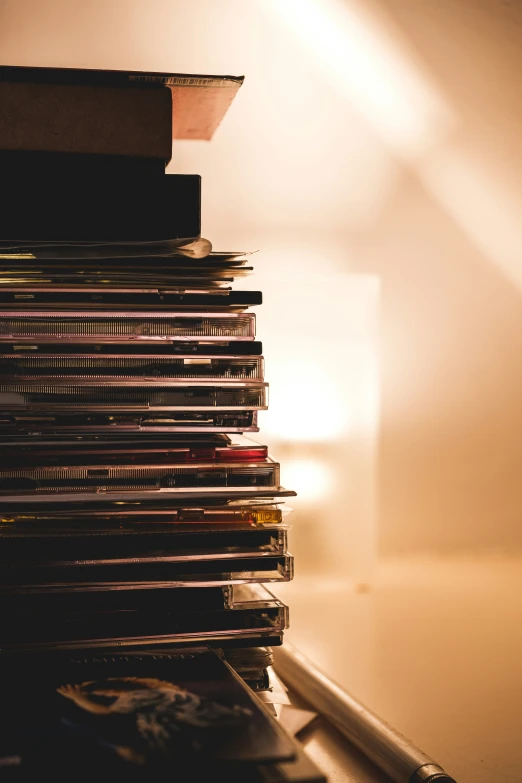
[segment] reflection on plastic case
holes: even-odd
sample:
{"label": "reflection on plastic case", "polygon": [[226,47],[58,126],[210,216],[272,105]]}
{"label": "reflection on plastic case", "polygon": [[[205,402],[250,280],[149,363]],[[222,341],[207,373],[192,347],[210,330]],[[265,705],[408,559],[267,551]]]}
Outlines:
{"label": "reflection on plastic case", "polygon": [[113,380],[109,382],[102,382],[90,377],[79,382],[54,381],[46,383],[30,382],[0,383],[0,406],[5,412],[60,411],[64,412],[70,409],[91,412],[123,409],[127,412],[141,411],[160,412],[202,410],[262,410],[267,408],[267,384],[253,381],[215,383],[207,381],[174,381],[170,380],[148,381]]}
{"label": "reflection on plastic case", "polygon": [[[3,621],[0,631],[0,648],[1,652],[85,648],[132,647],[143,645],[171,645],[216,644],[226,647],[230,642],[240,646],[259,646],[260,642],[273,646],[288,626],[288,611],[286,606],[261,585],[233,585],[231,607],[221,609],[188,609],[187,599],[183,598],[183,606],[174,606],[172,593],[180,589],[148,590],[140,591],[140,600],[133,604],[129,596],[134,597],[135,591],[113,591],[88,593],[74,592],[66,594],[68,601],[67,606],[58,608],[59,602],[64,600],[64,593],[37,594],[41,606],[37,612],[31,609],[8,612],[4,601]],[[108,596],[108,607],[105,611],[100,604],[100,595]],[[123,595],[126,608],[119,610],[117,601]]]}
{"label": "reflection on plastic case", "polygon": [[211,312],[196,313],[190,312],[167,312],[157,311],[145,312],[119,311],[99,313],[91,310],[65,310],[47,311],[20,310],[16,311],[0,311],[0,336],[18,340],[50,337],[80,340],[99,341],[107,339],[134,340],[165,339],[214,341],[225,338],[229,340],[253,340],[255,336],[255,315],[251,313]]}
{"label": "reflection on plastic case", "polygon": [[2,506],[0,535],[5,536],[8,528],[20,535],[25,530],[32,532],[41,527],[44,531],[56,529],[67,533],[104,530],[122,535],[138,533],[143,536],[157,529],[168,533],[172,527],[177,532],[197,529],[207,530],[219,527],[226,530],[249,529],[264,525],[281,525],[283,512],[267,498],[249,498],[248,505],[233,503],[225,505],[218,503],[202,505],[202,498],[196,498],[192,506],[184,502],[177,509],[171,499],[166,502],[127,501],[109,502],[86,509],[83,502],[68,504],[49,504],[40,510],[36,504],[10,504],[7,497]]}
{"label": "reflection on plastic case", "polygon": [[93,378],[102,383],[114,381],[119,383],[161,379],[217,381],[230,380],[262,381],[264,376],[263,358],[259,356],[228,356],[196,355],[164,356],[148,353],[146,344],[141,356],[119,354],[116,345],[112,355],[94,353],[66,354],[51,351],[46,355],[31,355],[31,351],[3,354],[0,344],[0,378],[4,381],[23,381],[55,383],[65,380],[75,380]]}
{"label": "reflection on plastic case", "polygon": [[0,468],[0,491],[8,497],[33,493],[95,493],[127,490],[129,500],[133,493],[147,490],[165,493],[185,492],[189,490],[203,494],[208,491],[214,494],[241,488],[243,492],[263,488],[265,494],[279,488],[279,464],[268,460],[251,463],[224,463],[200,462],[193,465],[181,467],[175,464],[132,465],[98,464],[94,461],[81,465],[68,465],[66,459],[62,465],[17,468],[13,469]]}
{"label": "reflection on plastic case", "polygon": [[86,465],[102,461],[107,464],[128,465],[209,462],[248,462],[261,461],[267,458],[267,447],[241,436],[229,437],[223,434],[203,435],[174,439],[163,434],[146,436],[109,436],[87,434],[74,437],[35,438],[30,436],[0,436],[0,468],[31,467]]}
{"label": "reflection on plastic case", "polygon": [[50,416],[45,414],[45,404],[38,413],[0,412],[0,436],[7,434],[20,434],[37,435],[44,434],[79,433],[155,433],[226,433],[259,432],[256,410],[213,411],[209,410],[170,411],[160,414],[149,413],[138,415],[133,415],[112,408],[104,414],[93,415],[70,412]]}

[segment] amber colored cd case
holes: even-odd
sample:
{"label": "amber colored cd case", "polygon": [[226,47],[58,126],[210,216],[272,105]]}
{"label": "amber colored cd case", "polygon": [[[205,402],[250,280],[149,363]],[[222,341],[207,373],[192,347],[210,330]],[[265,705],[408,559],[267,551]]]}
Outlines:
{"label": "amber colored cd case", "polygon": [[[170,530],[192,532],[196,529],[248,530],[262,526],[281,525],[284,513],[277,503],[281,503],[281,494],[278,499],[262,497],[232,501],[220,498],[196,498],[191,501],[183,500],[176,504],[176,497],[150,499],[137,501],[114,501],[108,500],[87,508],[82,500],[70,503],[49,503],[41,507],[34,503],[10,503],[7,497],[3,499],[0,520],[2,535],[23,535],[25,530],[29,535],[41,528],[46,531],[54,529],[60,532],[74,532],[105,531],[122,535],[136,533],[147,535],[156,531],[168,533]],[[286,491],[286,496],[293,494]]]}

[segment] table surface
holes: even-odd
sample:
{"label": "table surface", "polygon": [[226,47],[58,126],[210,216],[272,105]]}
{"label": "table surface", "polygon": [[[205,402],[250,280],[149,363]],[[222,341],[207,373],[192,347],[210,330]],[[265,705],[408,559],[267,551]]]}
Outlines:
{"label": "table surface", "polygon": [[[330,724],[319,715],[312,723],[299,733],[298,738],[308,755],[327,778],[329,783],[393,783],[388,776],[381,772],[375,765],[353,746]],[[300,707],[313,710],[299,695],[290,690],[289,695],[293,706]]]}
{"label": "table surface", "polygon": [[[520,783],[522,776],[521,716],[522,708],[522,557],[496,557],[439,559],[404,559],[380,562],[369,586],[354,585],[349,579],[332,579],[320,574],[298,576],[293,583],[278,586],[277,592],[290,606],[291,627],[285,638],[343,687],[437,761],[459,783]],[[337,783],[381,783],[384,779],[370,769],[356,770],[346,757],[345,771],[338,763],[329,778]],[[316,752],[328,763],[328,751],[321,750],[321,732],[315,738]],[[307,741],[314,757],[314,737],[312,732]]]}

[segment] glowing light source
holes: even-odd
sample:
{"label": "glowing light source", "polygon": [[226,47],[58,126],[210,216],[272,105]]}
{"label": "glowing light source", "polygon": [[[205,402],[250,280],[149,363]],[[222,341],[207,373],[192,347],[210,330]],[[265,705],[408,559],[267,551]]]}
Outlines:
{"label": "glowing light source", "polygon": [[266,377],[270,384],[270,407],[260,418],[262,432],[274,441],[287,442],[318,442],[339,441],[360,432],[374,433],[377,427],[379,376],[378,368],[379,282],[377,277],[331,273],[323,276],[307,274],[305,279],[287,279],[284,257],[278,267],[286,272],[275,279],[257,275],[264,292],[264,305],[257,314],[258,334],[263,336],[263,348],[266,358]]}
{"label": "glowing light source", "polygon": [[284,474],[283,478],[286,485],[290,486],[297,491],[300,502],[305,503],[317,502],[323,499],[333,488],[333,478],[331,473],[326,464],[319,460],[311,458],[299,458],[286,461],[283,466]]}
{"label": "glowing light source", "polygon": [[[275,435],[283,441],[322,441],[332,438],[338,438],[348,430],[350,409],[342,386],[337,382],[335,370],[335,360],[329,351],[314,354],[311,346],[308,357],[297,357],[289,355],[286,362],[278,362],[270,378],[272,391],[269,411],[263,417],[263,430]],[[313,400],[321,401],[315,413],[311,414]]]}

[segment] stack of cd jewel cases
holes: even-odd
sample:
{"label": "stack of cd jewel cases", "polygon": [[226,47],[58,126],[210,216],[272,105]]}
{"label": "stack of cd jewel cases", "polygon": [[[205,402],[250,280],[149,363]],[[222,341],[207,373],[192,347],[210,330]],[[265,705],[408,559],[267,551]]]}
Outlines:
{"label": "stack of cd jewel cases", "polygon": [[55,780],[120,779],[141,781],[175,776],[180,783],[216,779],[237,783],[325,783],[320,773],[252,692],[269,688],[267,669],[273,662],[270,646],[281,644],[288,608],[264,586],[293,578],[280,504],[291,493],[280,486],[279,466],[249,434],[258,432],[257,413],[268,406],[261,343],[256,341],[254,306],[262,303],[259,291],[232,291],[233,280],[252,271],[245,253],[215,253],[200,232],[200,177],[165,173],[174,138],[209,139],[242,82],[240,77],[1,67],[0,72],[0,167],[3,173],[0,215],[0,678],[1,706],[0,761],[2,780],[31,781],[46,771]]}
{"label": "stack of cd jewel cases", "polygon": [[[81,649],[222,648],[280,645],[287,620],[287,608],[263,585],[292,579],[293,557],[287,551],[286,529],[282,522],[281,500],[292,493],[280,487],[279,465],[267,456],[267,448],[244,434],[258,432],[258,412],[268,407],[261,343],[256,340],[255,313],[250,308],[261,303],[260,291],[232,291],[233,280],[251,272],[247,254],[215,251],[200,234],[200,177],[159,173],[155,161],[91,152],[6,153],[4,163],[13,170],[25,164],[24,176],[12,177],[0,237],[0,596],[2,605],[1,653]],[[67,91],[80,71],[49,76],[49,69],[0,69],[1,79],[15,79],[10,93],[16,99],[20,83],[30,77],[38,90],[48,81]],[[136,90],[136,100],[164,100],[163,93]],[[0,147],[10,136],[0,124]]]}
{"label": "stack of cd jewel cases", "polygon": [[[3,519],[1,538],[2,650],[159,645],[255,646],[280,644],[287,621],[287,608],[260,583],[290,580],[293,570],[278,504],[287,493],[280,485],[279,466],[268,457],[266,447],[241,434],[257,431],[257,414],[268,405],[261,344],[255,340],[255,315],[246,307],[261,300],[258,292],[230,292],[222,284],[249,271],[244,254],[212,253],[196,259],[182,253],[209,245],[201,240],[162,257],[133,243],[144,255],[77,260],[75,248],[47,247],[45,259],[29,244],[5,247],[0,266],[0,400],[1,414],[0,479]],[[15,274],[7,251],[18,254]]]}

